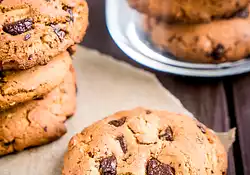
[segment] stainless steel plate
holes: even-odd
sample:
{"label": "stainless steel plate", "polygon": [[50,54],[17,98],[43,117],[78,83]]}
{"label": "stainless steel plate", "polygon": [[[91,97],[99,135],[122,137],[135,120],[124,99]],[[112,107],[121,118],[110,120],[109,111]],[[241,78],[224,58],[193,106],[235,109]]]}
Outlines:
{"label": "stainless steel plate", "polygon": [[134,60],[148,67],[161,71],[180,75],[202,77],[220,77],[234,75],[244,73],[250,71],[250,59],[244,59],[239,61],[217,64],[198,64],[181,61],[177,60],[172,56],[170,54],[162,53],[151,45],[147,38],[144,34],[140,29],[141,16],[136,11],[131,9],[128,5],[126,0],[106,0],[106,16],[107,26],[110,33],[112,37],[118,46],[129,56]]}

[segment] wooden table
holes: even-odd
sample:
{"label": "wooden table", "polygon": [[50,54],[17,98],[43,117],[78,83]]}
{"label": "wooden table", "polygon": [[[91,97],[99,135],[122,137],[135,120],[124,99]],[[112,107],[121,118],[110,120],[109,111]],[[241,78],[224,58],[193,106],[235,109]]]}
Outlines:
{"label": "wooden table", "polygon": [[186,108],[190,111],[201,121],[211,128],[217,131],[226,131],[230,128],[237,127],[237,140],[234,144],[229,153],[229,167],[228,174],[232,175],[236,174],[241,175],[250,175],[250,126],[247,125],[250,124],[250,94],[248,91],[248,87],[250,87],[250,74],[248,74],[220,79],[192,78],[176,76],[151,70],[136,63],[126,56],[116,45],[111,38],[106,28],[105,21],[105,0],[89,0],[90,14],[90,25],[86,36],[82,44],[87,47],[99,50],[101,52],[111,55],[116,58],[127,62],[135,66],[149,71],[155,74],[165,87],[173,93],[178,98],[179,98]]}

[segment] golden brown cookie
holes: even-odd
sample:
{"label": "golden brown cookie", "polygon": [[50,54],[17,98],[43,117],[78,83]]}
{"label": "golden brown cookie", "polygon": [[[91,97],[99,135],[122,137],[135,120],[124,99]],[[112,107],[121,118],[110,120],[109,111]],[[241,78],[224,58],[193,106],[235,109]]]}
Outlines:
{"label": "golden brown cookie", "polygon": [[154,18],[150,18],[146,17],[144,22],[145,26],[145,30],[152,42],[154,44],[162,50],[170,53],[179,59],[186,61],[192,62],[203,63],[216,63],[236,61],[247,57],[250,53],[250,33],[248,29],[250,28],[250,21],[249,8],[243,11],[234,18],[221,20],[216,20],[210,23],[204,24],[189,25],[187,24],[167,24]]}
{"label": "golden brown cookie", "polygon": [[56,57],[52,60],[46,65],[41,66],[37,66],[30,69],[17,71],[5,71],[1,72],[0,77],[0,91],[1,89],[0,98],[0,111],[1,111],[18,104],[19,103],[38,98],[48,93],[62,82],[72,65],[72,61],[70,56],[68,52],[64,52]]}
{"label": "golden brown cookie", "polygon": [[138,108],[133,110],[119,112],[93,124],[72,138],[68,146],[68,151],[65,156],[64,161],[63,175],[104,175],[108,174],[113,175],[152,175],[159,174],[163,175],[186,174],[192,175],[196,174],[203,175],[221,175],[226,174],[227,162],[227,156],[224,148],[215,134],[203,125],[189,117],[164,111],[160,111]]}
{"label": "golden brown cookie", "polygon": [[63,83],[43,98],[27,102],[19,105],[13,108],[3,112],[0,112],[0,156],[2,156],[13,152],[20,151],[26,148],[41,145],[55,140],[59,138],[66,133],[66,128],[64,124],[65,120],[70,116],[74,114],[76,105],[75,82],[75,76],[73,72],[68,71]]}
{"label": "golden brown cookie", "polygon": [[246,7],[249,1],[247,0],[187,0],[132,0],[128,0],[130,6],[136,9],[140,12],[144,13],[152,17],[160,18],[167,22],[174,23],[174,22],[193,23],[198,23],[209,22],[216,18],[227,18],[232,16],[238,11]]}
{"label": "golden brown cookie", "polygon": [[0,68],[4,70],[13,69],[25,69],[30,68],[36,65],[42,65],[48,63],[52,58],[68,49],[68,48],[76,43],[79,43],[85,34],[86,29],[88,25],[88,7],[85,0],[10,0],[0,0],[0,59]]}

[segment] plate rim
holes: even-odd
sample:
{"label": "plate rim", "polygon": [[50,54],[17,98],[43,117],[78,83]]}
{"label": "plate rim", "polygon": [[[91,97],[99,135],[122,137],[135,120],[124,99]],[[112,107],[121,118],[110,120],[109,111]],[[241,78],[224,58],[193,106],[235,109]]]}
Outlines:
{"label": "plate rim", "polygon": [[246,64],[243,65],[226,68],[213,69],[209,70],[199,69],[193,69],[181,67],[177,67],[172,65],[164,64],[158,61],[152,59],[148,57],[144,54],[139,51],[135,48],[131,44],[126,36],[121,34],[121,31],[116,18],[120,15],[114,15],[115,10],[114,9],[116,5],[117,7],[117,3],[121,2],[123,0],[116,1],[118,0],[106,0],[105,6],[106,8],[105,12],[106,24],[109,33],[112,38],[118,47],[127,55],[132,59],[140,64],[158,71],[165,72],[177,75],[196,77],[206,77],[208,78],[223,77],[241,74],[245,73],[250,71],[250,66],[247,67]]}

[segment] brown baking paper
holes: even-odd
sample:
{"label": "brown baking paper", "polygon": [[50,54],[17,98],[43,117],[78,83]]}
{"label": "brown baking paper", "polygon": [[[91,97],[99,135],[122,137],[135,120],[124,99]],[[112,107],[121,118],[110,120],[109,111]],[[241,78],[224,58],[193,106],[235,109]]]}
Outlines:
{"label": "brown baking paper", "polygon": [[[78,86],[77,103],[78,105],[76,115],[66,122],[68,133],[58,140],[50,144],[27,150],[16,154],[10,155],[0,158],[0,175],[60,175],[63,163],[63,156],[67,148],[67,145],[71,137],[75,134],[79,132],[85,127],[102,118],[117,111],[134,108],[140,106],[156,109],[163,109],[179,113],[183,113],[192,117],[192,114],[183,107],[179,100],[174,97],[171,93],[164,88],[153,74],[144,71],[133,67],[125,63],[116,60],[109,56],[103,55],[95,51],[87,49],[82,47],[78,47],[78,51],[74,57],[74,64],[77,74],[77,82]],[[223,142],[228,149],[234,139],[234,131],[228,133],[220,134]]]}

